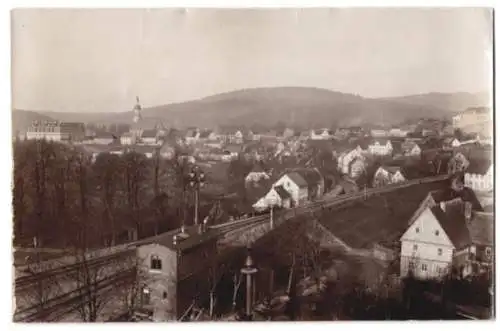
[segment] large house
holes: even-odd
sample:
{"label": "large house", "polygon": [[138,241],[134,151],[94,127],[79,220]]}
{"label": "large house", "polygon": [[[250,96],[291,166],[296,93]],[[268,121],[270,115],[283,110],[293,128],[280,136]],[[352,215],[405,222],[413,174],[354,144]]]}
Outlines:
{"label": "large house", "polygon": [[62,142],[78,142],[83,140],[85,136],[85,128],[83,123],[64,122],[54,121],[33,121],[31,125],[27,130],[26,135],[26,140],[42,140],[40,139]]}
{"label": "large house", "polygon": [[454,116],[453,119],[453,127],[467,133],[481,133],[487,136],[491,136],[492,130],[492,111],[487,107],[475,107],[467,109],[461,113]]}
{"label": "large house", "polygon": [[[462,191],[448,190],[430,192],[410,219],[408,228],[401,237],[401,250],[400,273],[402,278],[411,274],[417,278],[424,279],[439,278],[449,274],[453,268],[461,270],[463,275],[469,273],[470,266],[475,259],[470,253],[477,250],[478,242],[491,247],[492,241],[478,239],[479,233],[483,234],[483,231],[489,231],[487,222],[479,221],[475,223],[476,219],[485,218],[476,212],[482,212],[482,208],[473,192],[465,187]],[[487,229],[478,229],[485,226]]]}
{"label": "large house", "polygon": [[[278,179],[272,186],[271,190],[274,190],[276,194],[272,193],[269,195],[275,198],[282,195],[281,186],[290,196],[290,203],[283,204],[284,207],[294,207],[318,198],[324,194],[325,188],[324,178],[317,169],[297,169],[289,170]],[[254,205],[254,207],[259,206],[259,208],[264,205],[270,205],[271,203],[264,197]]]}
{"label": "large house", "polygon": [[388,139],[375,139],[372,143],[368,145],[368,152],[373,155],[388,155],[392,154],[393,148],[391,141]]}
{"label": "large house", "polygon": [[491,162],[486,160],[479,160],[471,159],[470,163],[465,171],[464,178],[464,185],[471,188],[475,191],[484,191],[488,192],[493,190],[493,167]]}
{"label": "large house", "polygon": [[380,166],[376,171],[373,178],[372,187],[381,187],[386,185],[398,183],[406,181],[406,179],[401,168],[397,166]]}
{"label": "large house", "polygon": [[[337,164],[338,168],[341,173],[346,174],[350,176],[362,169],[358,169],[359,163],[354,160],[358,160],[362,161],[364,168],[365,158],[363,154],[363,149],[358,145],[357,147],[352,149],[348,149],[340,153],[337,158]],[[354,164],[354,170],[352,169]]]}

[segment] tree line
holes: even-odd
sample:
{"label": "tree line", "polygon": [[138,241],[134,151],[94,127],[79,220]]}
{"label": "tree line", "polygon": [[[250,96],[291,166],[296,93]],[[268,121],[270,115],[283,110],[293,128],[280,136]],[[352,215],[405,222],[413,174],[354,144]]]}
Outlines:
{"label": "tree line", "polygon": [[149,159],[144,155],[132,151],[117,155],[106,153],[100,154],[94,159],[78,147],[43,141],[16,141],[13,147],[14,162],[13,183],[14,245],[31,245],[57,247],[74,247],[75,244],[100,247],[119,243],[132,237],[152,235],[178,227],[183,221],[188,218],[193,201],[187,176],[191,168],[186,159],[177,154],[170,160],[162,159],[158,153]]}

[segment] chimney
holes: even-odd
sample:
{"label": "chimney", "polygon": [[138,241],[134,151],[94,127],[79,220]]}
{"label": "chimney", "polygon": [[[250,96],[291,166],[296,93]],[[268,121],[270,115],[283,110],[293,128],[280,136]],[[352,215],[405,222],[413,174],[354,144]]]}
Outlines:
{"label": "chimney", "polygon": [[444,211],[446,211],[446,203],[445,201],[441,201],[440,204],[440,208]]}
{"label": "chimney", "polygon": [[464,210],[465,218],[466,222],[470,222],[472,217],[472,203],[470,201],[466,201],[465,203]]}

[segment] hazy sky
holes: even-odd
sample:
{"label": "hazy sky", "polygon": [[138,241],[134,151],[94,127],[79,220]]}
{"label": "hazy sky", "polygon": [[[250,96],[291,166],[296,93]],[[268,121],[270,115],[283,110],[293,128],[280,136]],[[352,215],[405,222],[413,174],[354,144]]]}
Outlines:
{"label": "hazy sky", "polygon": [[484,9],[369,9],[239,10],[164,9],[148,10],[129,9],[115,10],[57,10],[23,9],[12,13],[13,108],[22,109],[62,111],[124,111],[132,109],[137,94],[145,106],[179,102],[237,89],[270,86],[305,86],[325,88],[370,97],[393,96],[431,92],[477,92],[489,89],[491,70],[491,13]]}

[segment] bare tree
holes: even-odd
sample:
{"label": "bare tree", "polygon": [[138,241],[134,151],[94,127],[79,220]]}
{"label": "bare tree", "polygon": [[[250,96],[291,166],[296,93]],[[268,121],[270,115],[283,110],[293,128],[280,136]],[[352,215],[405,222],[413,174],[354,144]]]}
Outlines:
{"label": "bare tree", "polygon": [[124,168],[124,179],[126,200],[128,205],[130,216],[132,223],[135,227],[137,234],[139,234],[141,230],[141,224],[139,216],[140,206],[141,208],[142,194],[141,194],[146,178],[147,180],[146,170],[147,172],[147,160],[144,155],[133,152],[129,152],[123,156]]}
{"label": "bare tree", "polygon": [[22,286],[18,294],[16,289],[16,297],[18,296],[24,298],[27,305],[25,308],[30,310],[34,308],[35,312],[30,314],[27,318],[31,321],[44,321],[47,316],[46,311],[50,306],[51,300],[61,294],[61,288],[59,280],[56,275],[50,273],[53,266],[43,261],[39,251],[35,251],[27,260],[28,265],[25,270],[27,273],[30,280],[28,284]]}
{"label": "bare tree", "polygon": [[97,157],[92,168],[96,184],[97,191],[100,191],[102,199],[103,208],[102,209],[102,220],[103,224],[110,224],[111,230],[111,235],[110,246],[115,245],[116,241],[117,226],[115,216],[115,206],[118,190],[118,184],[121,174],[121,166],[119,157],[111,154],[102,154]]}

